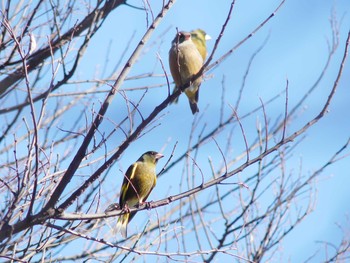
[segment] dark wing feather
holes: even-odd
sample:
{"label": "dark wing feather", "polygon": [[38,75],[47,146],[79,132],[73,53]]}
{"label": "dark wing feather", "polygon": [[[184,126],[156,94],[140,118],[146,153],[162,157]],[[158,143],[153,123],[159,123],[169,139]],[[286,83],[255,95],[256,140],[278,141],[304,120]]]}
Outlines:
{"label": "dark wing feather", "polygon": [[138,165],[137,163],[133,163],[128,169],[124,177],[122,187],[121,186],[119,205],[120,203],[121,208],[125,206],[127,192],[129,191],[129,187],[133,187],[130,184],[130,183],[135,175],[136,170]]}

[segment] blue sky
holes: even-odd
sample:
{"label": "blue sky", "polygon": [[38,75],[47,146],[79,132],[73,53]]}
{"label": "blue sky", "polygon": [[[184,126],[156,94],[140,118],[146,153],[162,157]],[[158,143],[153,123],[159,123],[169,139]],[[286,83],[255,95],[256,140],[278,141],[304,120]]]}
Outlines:
{"label": "blue sky", "polygon": [[[196,139],[204,126],[205,133],[217,124],[220,113],[223,79],[225,84],[225,118],[230,114],[230,105],[235,105],[245,72],[252,54],[264,43],[264,47],[256,56],[249,72],[237,115],[242,116],[261,105],[260,99],[265,102],[285,90],[287,79],[289,84],[289,104],[290,110],[317,79],[326,62],[328,54],[328,42],[332,40],[330,18],[333,11],[339,23],[339,46],[317,90],[304,102],[292,124],[288,126],[287,134],[294,132],[318,114],[326,99],[336,77],[343,54],[345,42],[350,26],[350,0],[326,1],[306,0],[287,0],[275,16],[260,30],[217,67],[208,73],[201,87],[199,106],[202,116],[194,133]],[[315,202],[314,211],[282,242],[281,262],[302,262],[321,247],[316,241],[340,242],[341,234],[335,223],[348,227],[350,191],[349,157],[327,168],[313,184],[314,189],[312,198]],[[132,68],[129,77],[146,73],[163,74],[158,58],[162,60],[168,75],[168,50],[177,28],[188,31],[198,28],[204,29],[213,38],[208,43],[209,55],[225,20],[230,6],[230,1],[194,0],[178,0],[157,28],[139,60]],[[101,29],[92,40],[80,64],[74,80],[102,79],[114,72],[117,62],[125,63],[147,29],[146,20],[150,14],[127,6],[122,6],[114,11],[108,18]],[[294,150],[286,164],[287,173],[294,177],[300,172],[303,177],[311,174],[331,158],[334,153],[344,145],[350,135],[349,102],[350,64],[348,60],[337,91],[328,113],[321,121],[307,131],[306,136]],[[194,118],[191,113],[186,98],[182,95],[178,104],[169,106],[163,113],[152,131],[133,143],[109,172],[109,184],[102,187],[107,194],[120,189],[122,172],[146,150],[162,151],[167,158],[170,154],[174,145],[178,141],[175,159],[191,145],[188,140]],[[231,19],[213,59],[218,59],[252,31],[273,12],[280,2],[276,1],[241,0],[236,2]],[[178,164],[171,173],[162,175],[149,199],[156,200],[179,193],[179,181],[182,177],[182,164]],[[124,100],[117,95],[107,113],[107,119],[99,131],[109,133],[126,111]],[[149,89],[139,109],[145,116],[167,97],[167,87]],[[220,153],[212,139],[199,153],[197,161],[209,180],[208,156],[212,158],[218,168],[221,161]],[[285,99],[284,94],[266,107],[266,113],[272,124],[284,114]],[[264,115],[260,111],[251,117],[241,121],[249,143],[256,139],[256,121],[263,121]],[[126,81],[121,88],[126,88],[165,83],[165,77],[156,77]],[[245,148],[241,134],[237,126],[234,130],[235,135],[230,155],[235,156],[244,152]],[[65,86],[59,93],[83,90],[93,85],[89,83],[84,85],[73,84]],[[146,213],[156,219],[155,214],[151,211],[140,214],[130,227],[135,231],[137,219],[144,223]],[[111,137],[115,145],[107,145],[112,150],[123,138],[123,133],[119,131]],[[54,124],[59,128],[69,129],[73,126],[69,118]],[[220,147],[226,148],[227,132],[215,139]],[[162,1],[150,0],[156,16]],[[141,97],[143,91],[128,93],[128,97],[135,100]],[[95,110],[106,94],[96,94]],[[312,262],[318,262],[325,257],[320,250]],[[239,175],[242,179],[254,172],[254,167]],[[142,6],[142,1],[128,0],[129,5]],[[104,196],[106,202],[113,202],[113,196]],[[91,165],[84,175],[98,166]],[[197,184],[201,182],[201,175],[195,178]],[[208,191],[199,196],[205,200]],[[159,168],[165,164],[164,159],[160,161]],[[236,182],[240,179],[231,178],[229,182]],[[100,89],[109,89],[106,84]],[[307,202],[302,198],[299,203]]]}
{"label": "blue sky", "polygon": [[[265,46],[255,59],[249,74],[238,114],[243,114],[260,105],[260,98],[265,101],[284,90],[288,78],[290,109],[295,104],[319,76],[328,56],[328,43],[332,37],[329,19],[334,11],[339,23],[339,47],[317,91],[305,102],[297,120],[287,130],[292,132],[299,128],[319,112],[335,79],[343,53],[345,41],[350,25],[349,13],[350,5],[348,0],[330,1],[317,1],[287,0],[283,7],[268,24],[215,69],[202,85],[200,96],[199,107],[203,113],[208,105],[205,117],[209,127],[217,120],[221,102],[221,83],[224,76],[227,92],[225,99],[226,106],[235,104],[243,76],[251,56],[267,39]],[[349,162],[347,158],[326,169],[314,186],[318,189],[315,193],[316,204],[313,213],[288,236],[283,243],[283,261],[299,262],[309,257],[319,246],[315,241],[339,242],[341,235],[335,223],[346,224],[345,219],[349,212],[348,201],[350,197],[348,188],[350,184],[349,169]],[[156,59],[158,53],[166,66],[169,47],[177,27],[181,30],[190,30],[202,27],[214,39],[208,43],[209,54],[220,31],[230,5],[229,1],[202,1],[177,1],[156,30],[149,44],[155,41],[154,46],[145,46],[148,51],[132,70],[130,75],[136,75],[147,72],[163,73]],[[305,139],[295,150],[287,168],[295,172],[302,163],[302,174],[310,174],[329,159],[346,141],[350,135],[349,108],[350,92],[349,94],[350,68],[348,62],[337,92],[327,116],[308,131]],[[107,53],[107,46],[110,46],[109,60],[118,60],[131,37],[135,35],[123,60],[124,62],[146,30],[146,13],[125,6],[116,10],[105,22],[104,28],[94,40],[101,48],[88,50],[80,68],[82,80],[93,73],[104,63]],[[178,149],[185,149],[188,143],[187,139],[193,118],[190,112],[187,100],[182,97],[178,105],[173,105],[166,109],[166,114],[161,121],[161,128],[132,144],[118,165],[124,169],[145,150],[145,145],[152,145],[155,150],[163,150],[165,155],[169,155],[175,142],[179,140]],[[221,56],[247,35],[278,7],[279,1],[236,1],[232,17],[214,59]],[[273,119],[284,113],[284,96],[266,108],[268,116]],[[165,98],[167,92],[164,88],[153,94],[151,101],[148,97],[145,102],[149,107],[143,108],[144,112],[150,112],[155,104]],[[160,189],[170,189],[169,180],[159,179],[156,193],[152,193],[151,199],[156,200],[165,197]],[[255,117],[243,123],[249,138],[255,136]],[[126,88],[142,85],[142,81],[126,81],[122,88]],[[115,99],[115,108],[110,108],[108,114],[111,118],[119,109]],[[164,79],[153,78],[147,81],[147,86],[151,83],[163,83]],[[203,163],[206,156],[215,154],[215,147],[211,146],[212,150],[203,153]],[[241,139],[235,152],[239,153],[243,147]],[[314,262],[321,260],[323,255],[319,252]],[[150,1],[157,14],[156,1]],[[140,5],[140,1],[129,1],[130,4]],[[220,145],[225,145],[225,141],[219,141]]]}

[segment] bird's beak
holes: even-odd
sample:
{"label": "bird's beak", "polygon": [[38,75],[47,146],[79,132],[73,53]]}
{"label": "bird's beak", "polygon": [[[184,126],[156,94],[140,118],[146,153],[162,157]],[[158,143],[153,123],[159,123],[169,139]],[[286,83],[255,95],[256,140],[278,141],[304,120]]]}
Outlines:
{"label": "bird's beak", "polygon": [[160,159],[160,158],[164,157],[164,155],[160,153],[157,153],[155,156],[156,160]]}
{"label": "bird's beak", "polygon": [[209,40],[212,39],[210,35],[206,34],[205,36],[205,40]]}

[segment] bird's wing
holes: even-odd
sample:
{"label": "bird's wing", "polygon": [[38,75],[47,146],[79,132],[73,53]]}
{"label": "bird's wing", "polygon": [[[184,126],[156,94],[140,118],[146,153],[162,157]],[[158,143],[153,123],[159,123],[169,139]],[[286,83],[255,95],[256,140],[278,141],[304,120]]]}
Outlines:
{"label": "bird's wing", "polygon": [[176,86],[180,86],[182,85],[180,72],[178,62],[179,64],[178,58],[179,54],[176,50],[176,48],[177,47],[173,46],[170,51],[169,54],[169,63],[171,74],[173,78],[176,85]]}
{"label": "bird's wing", "polygon": [[135,175],[138,164],[139,163],[133,163],[128,169],[125,175],[120,193],[121,193],[119,202],[122,207],[125,205],[125,201],[126,195],[128,191],[129,187],[133,187],[129,185],[132,181]]}

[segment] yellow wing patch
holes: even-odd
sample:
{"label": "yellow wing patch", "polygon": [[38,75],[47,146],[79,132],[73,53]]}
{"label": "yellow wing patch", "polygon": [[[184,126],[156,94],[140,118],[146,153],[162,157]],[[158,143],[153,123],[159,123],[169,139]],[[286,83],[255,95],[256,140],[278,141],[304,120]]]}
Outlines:
{"label": "yellow wing patch", "polygon": [[124,177],[123,184],[121,190],[122,196],[121,194],[120,200],[125,200],[126,196],[126,194],[130,185],[130,183],[133,179],[135,176],[136,170],[138,165],[139,164],[135,163],[128,169],[126,175]]}

